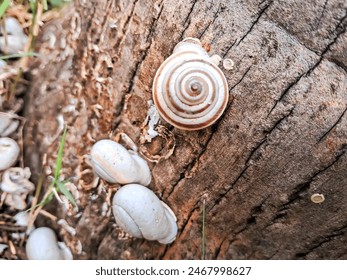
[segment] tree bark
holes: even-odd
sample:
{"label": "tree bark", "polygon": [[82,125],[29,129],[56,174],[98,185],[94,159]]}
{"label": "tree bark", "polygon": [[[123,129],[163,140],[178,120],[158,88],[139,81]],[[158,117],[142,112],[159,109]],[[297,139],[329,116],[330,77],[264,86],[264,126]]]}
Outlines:
{"label": "tree bark", "polygon": [[[65,18],[54,22],[46,28],[41,39],[40,51],[44,54],[36,63],[27,107],[26,154],[27,162],[38,175],[42,154],[48,154],[46,172],[54,169],[62,118],[68,125],[62,173],[65,177],[73,176],[72,182],[79,188],[74,194],[79,206],[79,213],[59,207],[48,209],[60,218],[64,218],[78,233],[74,236],[58,225],[54,225],[60,236],[72,249],[76,259],[200,259],[202,248],[202,211],[205,200],[206,214],[206,259],[347,259],[347,253],[347,103],[347,2],[343,0],[289,1],[231,1],[227,0],[203,1],[149,1],[141,0],[87,1],[79,0],[67,9]],[[148,144],[140,141],[151,95],[151,87],[156,70],[171,53],[175,45],[185,37],[198,37],[209,52],[234,61],[234,70],[223,70],[227,78],[230,90],[229,104],[222,118],[209,128],[194,132],[181,131],[161,120],[163,133]],[[170,245],[132,238],[123,234],[116,225],[110,207],[110,199],[119,186],[100,181],[96,188],[91,185],[93,176],[85,159],[95,141],[104,138],[115,139],[118,132],[125,132],[149,158],[162,155],[160,162],[150,162],[152,181],[149,187],[176,212],[179,231],[175,242]],[[314,192],[325,195],[325,201],[317,205],[309,199]],[[171,157],[164,157],[173,149]],[[38,223],[50,223],[44,219]]]}

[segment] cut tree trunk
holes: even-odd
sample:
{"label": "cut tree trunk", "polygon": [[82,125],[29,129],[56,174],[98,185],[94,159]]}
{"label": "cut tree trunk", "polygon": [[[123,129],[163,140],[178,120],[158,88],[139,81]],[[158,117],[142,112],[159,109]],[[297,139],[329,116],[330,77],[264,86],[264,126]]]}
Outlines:
{"label": "cut tree trunk", "polygon": [[[79,212],[50,205],[47,209],[76,229],[76,235],[71,235],[63,228],[45,219],[38,220],[38,224],[49,224],[72,249],[75,259],[200,259],[202,255],[202,208],[206,209],[206,259],[347,259],[347,69],[347,2],[343,0],[283,1],[176,0],[147,1],[143,0],[91,1],[78,0],[66,10],[64,19],[53,22],[44,30],[39,51],[43,54],[33,69],[32,86],[27,105],[26,160],[37,177],[43,154],[47,154],[46,174],[54,169],[63,120],[69,125],[64,154],[62,175],[71,179],[78,189],[73,193],[79,205]],[[234,61],[234,68],[230,70],[222,69],[228,80],[230,97],[227,108],[221,119],[209,128],[194,132],[180,131],[162,120],[159,124],[161,134],[149,143],[141,140],[145,130],[143,126],[152,96],[151,87],[156,70],[171,53],[175,45],[185,37],[198,37],[209,52]],[[110,207],[110,199],[119,186],[100,181],[97,187],[92,185],[93,175],[85,157],[96,140],[107,138],[116,139],[119,132],[125,132],[136,144],[149,161],[152,177],[150,188],[176,213],[179,231],[175,242],[170,245],[128,237],[116,225]],[[319,204],[311,202],[311,194],[323,194],[326,200]]]}

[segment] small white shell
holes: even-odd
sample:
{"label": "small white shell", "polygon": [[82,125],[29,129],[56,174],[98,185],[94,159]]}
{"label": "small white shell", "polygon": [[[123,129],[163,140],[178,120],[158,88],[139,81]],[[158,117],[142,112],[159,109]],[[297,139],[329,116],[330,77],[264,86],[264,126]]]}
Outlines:
{"label": "small white shell", "polygon": [[108,182],[113,183],[125,184],[134,183],[138,183],[144,185],[148,185],[151,180],[151,176],[149,168],[146,161],[133,151],[125,149],[122,145],[111,140],[104,139],[97,142],[93,145],[91,152],[91,163],[95,172],[102,178]]}
{"label": "small white shell", "polygon": [[[17,129],[20,123],[21,122],[17,119],[12,118],[10,114],[2,113],[0,111],[0,136],[3,137],[9,136],[11,134]],[[1,64],[0,66],[1,68]]]}
{"label": "small white shell", "polygon": [[226,107],[228,100],[228,85],[225,77],[223,73],[202,47],[200,41],[195,38],[187,38],[176,45],[172,55],[164,61],[158,70],[154,79],[153,88],[153,100],[161,116],[168,122],[174,126],[183,130],[195,130],[202,129],[211,125],[222,115]]}
{"label": "small white shell", "polygon": [[19,51],[23,51],[26,44],[27,44],[28,38],[24,33],[22,27],[18,21],[14,18],[8,17],[7,19],[6,17],[4,24],[5,29],[4,31],[1,27],[0,34],[5,34],[6,32],[6,36],[4,36],[0,35],[0,50],[5,53],[10,54],[15,54],[19,52]]}
{"label": "small white shell", "polygon": [[15,164],[19,155],[20,151],[19,147],[17,143],[17,142],[10,138],[6,137],[1,137],[0,140],[0,171],[8,168]]}
{"label": "small white shell", "polygon": [[7,64],[6,61],[0,59],[0,74],[7,72],[6,71]]}
{"label": "small white shell", "polygon": [[[26,211],[21,211],[23,212],[19,212],[13,217],[16,222],[16,225],[27,227],[29,222],[29,213]],[[33,225],[25,231],[27,232],[25,233],[13,233],[11,234],[12,238],[17,239],[24,238],[25,236],[25,234],[30,234],[35,228],[35,226]]]}
{"label": "small white shell", "polygon": [[324,202],[325,200],[325,196],[323,194],[317,193],[315,193],[311,195],[311,200],[313,203],[317,203],[319,204]]}
{"label": "small white shell", "polygon": [[27,194],[34,190],[35,188],[34,184],[33,183],[29,181],[29,179],[31,175],[30,169],[27,167],[23,169],[24,168],[18,167],[14,167],[6,170],[3,175],[2,181],[0,186],[3,191],[9,193],[23,194]]}
{"label": "small white shell", "polygon": [[8,168],[3,174],[2,181],[0,184],[0,189],[7,193],[5,201],[5,204],[15,209],[22,210],[26,208],[26,201],[27,195],[35,189],[35,187],[33,183],[29,181],[31,174],[29,167],[24,168],[18,167]]}
{"label": "small white shell", "polygon": [[8,245],[6,244],[1,244],[0,242],[0,253],[1,255],[3,251],[8,248]]}
{"label": "small white shell", "polygon": [[139,184],[130,184],[124,186],[117,191],[113,198],[112,207],[116,222],[124,231],[138,238],[144,238],[150,240],[156,240],[163,244],[167,244],[172,242],[175,240],[177,233],[176,217],[170,208],[165,204],[149,189]]}
{"label": "small white shell", "polygon": [[232,70],[234,66],[234,61],[230,59],[224,59],[223,62],[223,67],[227,70]]}
{"label": "small white shell", "polygon": [[27,241],[26,248],[26,253],[29,260],[72,260],[72,254],[68,249],[66,252],[66,246],[61,246],[57,240],[56,236],[53,230],[47,227],[41,227],[34,230],[30,235]]}
{"label": "small white shell", "polygon": [[6,17],[4,24],[5,30],[4,32],[2,25],[0,28],[1,33],[4,34],[6,31],[7,35],[20,35],[24,33],[22,27],[18,21],[18,20],[12,17]]}

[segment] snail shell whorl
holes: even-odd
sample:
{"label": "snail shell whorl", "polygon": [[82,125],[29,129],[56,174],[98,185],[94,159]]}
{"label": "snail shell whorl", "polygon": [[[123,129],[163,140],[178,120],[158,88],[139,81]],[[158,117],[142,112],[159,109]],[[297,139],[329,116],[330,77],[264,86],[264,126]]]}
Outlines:
{"label": "snail shell whorl", "polygon": [[202,47],[197,39],[190,38],[177,44],[172,55],[164,61],[158,70],[154,79],[153,88],[153,100],[161,116],[168,122],[178,128],[185,130],[196,130],[204,128],[214,123],[222,114],[228,102],[228,87],[226,79],[222,71],[216,66]]}

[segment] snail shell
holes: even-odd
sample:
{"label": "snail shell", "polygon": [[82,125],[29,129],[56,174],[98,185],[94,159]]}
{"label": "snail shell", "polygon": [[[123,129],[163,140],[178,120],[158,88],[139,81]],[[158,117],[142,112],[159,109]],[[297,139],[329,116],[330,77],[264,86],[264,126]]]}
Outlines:
{"label": "snail shell", "polygon": [[0,189],[7,193],[5,200],[5,204],[15,209],[22,210],[26,209],[26,201],[27,195],[35,189],[35,185],[29,181],[31,174],[29,167],[24,168],[18,167],[12,167],[3,172],[2,181],[0,184]]}
{"label": "snail shell", "polygon": [[16,162],[20,152],[19,146],[18,146],[17,142],[10,138],[6,137],[1,137],[0,140],[0,171],[8,168],[12,166]]}
{"label": "snail shell", "polygon": [[[0,111],[0,136],[3,137],[9,136],[11,134],[17,129],[20,123],[19,120],[13,118],[12,119],[10,114],[2,113]],[[0,73],[1,71],[1,60],[0,62]]]}
{"label": "snail shell", "polygon": [[213,61],[202,47],[200,41],[194,38],[187,38],[176,45],[172,55],[164,61],[158,70],[154,79],[153,88],[153,100],[161,116],[168,122],[179,129],[186,130],[195,130],[202,129],[211,125],[221,116],[226,107],[228,100],[228,87],[226,79],[223,73]]}
{"label": "snail shell", "polygon": [[13,218],[15,220],[15,224],[19,226],[25,227],[27,228],[26,232],[18,233],[15,232],[11,234],[12,238],[17,239],[24,239],[26,234],[30,234],[35,228],[34,224],[29,227],[31,228],[28,228],[29,220],[29,213],[26,211],[20,211],[22,212],[18,212]]}
{"label": "snail shell", "polygon": [[47,227],[41,227],[34,230],[29,236],[26,246],[26,253],[29,260],[72,260],[72,256],[71,252],[63,242],[58,242],[55,234],[53,230]]}
{"label": "snail shell", "polygon": [[156,240],[163,244],[167,244],[172,242],[175,240],[177,232],[176,217],[170,208],[164,203],[149,189],[139,184],[128,184],[119,189],[113,198],[113,211],[117,224],[126,232],[137,238],[144,238],[150,240]]}
{"label": "snail shell", "polygon": [[2,181],[0,185],[0,189],[5,192],[10,193],[23,194],[27,194],[31,192],[35,189],[35,185],[31,182],[29,180],[30,176],[31,178],[31,173],[29,168],[28,167],[24,168],[18,167],[11,167],[13,168],[9,168],[3,173],[2,180]]}
{"label": "snail shell", "polygon": [[96,142],[93,146],[91,152],[91,163],[95,172],[103,179],[111,183],[127,184],[132,183],[138,183],[144,185],[149,185],[151,178],[150,170],[146,161],[139,156],[135,151],[128,150],[118,143],[107,139]]}
{"label": "snail shell", "polygon": [[[5,53],[10,54],[15,54],[23,50],[24,50],[25,45],[27,44],[28,38],[23,31],[21,24],[14,18],[13,17],[9,17],[4,20],[4,31],[2,25],[0,28],[0,50]],[[3,34],[5,34],[8,36],[3,36]]]}

